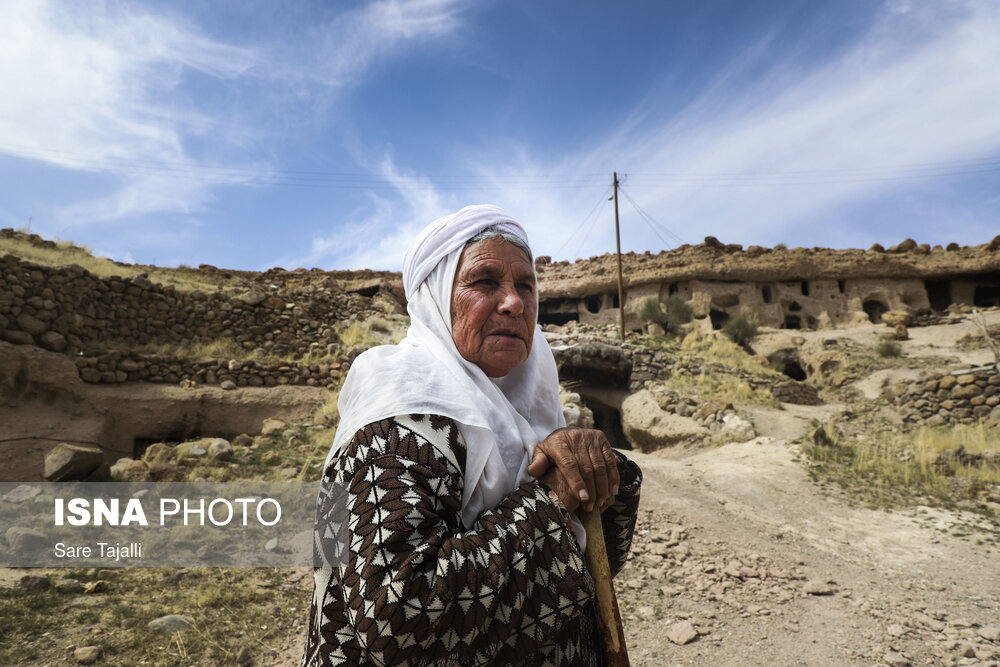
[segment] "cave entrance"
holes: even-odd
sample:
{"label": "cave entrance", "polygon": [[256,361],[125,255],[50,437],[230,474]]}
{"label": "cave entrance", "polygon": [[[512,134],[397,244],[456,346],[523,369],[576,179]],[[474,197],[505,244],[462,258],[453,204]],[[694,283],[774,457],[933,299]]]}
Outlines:
{"label": "cave entrance", "polygon": [[709,315],[713,330],[718,330],[722,328],[730,318],[729,314],[723,311],[712,309]]}
{"label": "cave entrance", "polygon": [[576,314],[557,312],[552,313],[539,313],[538,318],[538,322],[542,325],[549,324],[561,326],[571,321],[579,322],[579,316]]}
{"label": "cave entrance", "polygon": [[381,286],[377,285],[371,285],[367,286],[359,287],[350,291],[363,297],[370,298],[374,297],[378,292]]}
{"label": "cave entrance", "polygon": [[945,311],[953,303],[952,298],[950,282],[945,280],[926,280],[925,285],[929,302],[932,309],[939,312]]}
{"label": "cave entrance", "polygon": [[593,314],[599,313],[601,308],[601,297],[597,295],[587,297],[585,303],[587,311]]}
{"label": "cave entrance", "polygon": [[862,308],[868,316],[871,323],[878,324],[882,322],[882,315],[890,310],[884,303],[878,300],[867,300],[863,302]]}
{"label": "cave entrance", "polygon": [[807,377],[807,375],[798,361],[789,361],[781,370],[782,373],[792,379],[798,381],[804,381]]}
{"label": "cave entrance", "polygon": [[792,379],[798,381],[803,381],[807,379],[807,374],[800,361],[797,351],[792,348],[784,348],[773,353],[767,357],[775,369]]}
{"label": "cave entrance", "polygon": [[138,460],[142,458],[148,448],[153,444],[159,442],[163,442],[163,439],[149,438],[135,438],[133,442],[132,453],[132,458]]}
{"label": "cave entrance", "polygon": [[788,329],[801,329],[801,320],[799,316],[793,314],[789,314],[784,318],[783,328]]}
{"label": "cave entrance", "polygon": [[579,321],[579,309],[576,301],[561,299],[543,301],[539,303],[538,321],[540,325],[550,324],[560,326],[564,325],[571,321]]}
{"label": "cave entrance", "polygon": [[616,408],[608,406],[596,401],[591,400],[586,402],[594,415],[595,427],[604,433],[612,447],[619,449],[630,450],[631,446],[624,434],[620,413]]}
{"label": "cave entrance", "polygon": [[996,286],[980,285],[975,288],[973,299],[973,306],[978,307],[987,308],[1000,306],[1000,285]]}

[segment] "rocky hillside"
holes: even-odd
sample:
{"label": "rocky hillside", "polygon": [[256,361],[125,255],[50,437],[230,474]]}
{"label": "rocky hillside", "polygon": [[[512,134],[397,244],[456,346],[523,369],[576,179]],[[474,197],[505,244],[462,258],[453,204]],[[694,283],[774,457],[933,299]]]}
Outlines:
{"label": "rocky hillside", "polygon": [[[651,283],[709,280],[747,282],[792,282],[806,280],[895,279],[943,279],[966,275],[1000,275],[1000,236],[985,244],[965,247],[953,243],[946,247],[921,244],[909,239],[887,249],[877,244],[867,250],[814,248],[771,248],[722,243],[713,237],[707,237],[702,244],[681,246],[676,249],[653,254],[623,254],[623,273],[629,287]],[[553,262],[547,257],[538,258],[539,276],[543,298],[578,298],[617,291],[617,258],[611,253],[583,260]]]}
{"label": "rocky hillside", "polygon": [[[693,306],[695,319],[669,335],[643,323],[619,340],[610,256],[569,264],[538,261],[543,301],[567,318],[542,327],[560,366],[565,414],[571,424],[600,428],[645,470],[643,501],[631,560],[616,582],[633,664],[996,665],[1000,654],[1000,384],[993,347],[1000,338],[1000,307],[988,304],[998,279],[999,240],[976,248],[923,248],[915,243],[866,251],[741,249],[711,241],[655,256],[628,256],[630,300],[676,293]],[[317,480],[336,419],[335,392],[354,357],[368,346],[398,338],[406,326],[398,273],[270,270],[262,273],[117,265],[31,236],[0,233],[0,469],[7,481],[74,478],[139,480]],[[305,569],[0,570],[0,660],[22,664],[188,664],[295,665],[300,657],[311,578]],[[775,323],[740,347],[715,330],[723,314],[760,311]],[[10,546],[25,536],[8,528],[2,538]]]}

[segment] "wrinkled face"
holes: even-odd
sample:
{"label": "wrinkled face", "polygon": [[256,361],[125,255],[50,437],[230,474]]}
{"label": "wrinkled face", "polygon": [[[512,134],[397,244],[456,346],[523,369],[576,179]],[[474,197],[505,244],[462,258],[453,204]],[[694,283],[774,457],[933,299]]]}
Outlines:
{"label": "wrinkled face", "polygon": [[489,377],[503,377],[527,359],[531,349],[538,305],[533,267],[526,254],[516,246],[501,238],[489,238],[466,247],[461,256],[453,285],[451,299],[451,316],[454,342],[462,357],[475,364]]}

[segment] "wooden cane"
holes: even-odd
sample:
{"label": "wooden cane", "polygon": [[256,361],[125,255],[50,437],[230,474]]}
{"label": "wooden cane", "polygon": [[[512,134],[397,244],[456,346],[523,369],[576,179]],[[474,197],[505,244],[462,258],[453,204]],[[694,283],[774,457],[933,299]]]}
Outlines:
{"label": "wooden cane", "polygon": [[629,667],[630,663],[627,652],[623,627],[611,576],[604,536],[600,510],[596,507],[590,511],[582,511],[581,519],[584,526],[587,538],[585,558],[588,569],[595,583],[599,624],[604,646],[607,667]]}

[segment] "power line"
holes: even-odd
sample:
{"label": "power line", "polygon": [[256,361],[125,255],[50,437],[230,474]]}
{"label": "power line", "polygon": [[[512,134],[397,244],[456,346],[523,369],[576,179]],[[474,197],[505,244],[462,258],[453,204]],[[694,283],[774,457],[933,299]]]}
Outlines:
{"label": "power line", "polygon": [[590,223],[590,225],[583,234],[579,244],[573,254],[574,255],[574,259],[579,257],[580,252],[584,244],[589,237],[600,216],[593,214],[598,211],[601,204],[607,201],[610,188],[605,189],[605,190],[592,211],[593,219]]}
{"label": "power line", "polygon": [[[670,243],[666,241],[656,228],[652,226],[646,218],[640,212],[640,217],[646,224],[654,233],[664,244],[668,249],[672,247]],[[639,210],[632,199],[622,189],[622,192],[636,210],[638,212]]]}
{"label": "power line", "polygon": [[[558,256],[562,251],[579,233],[590,221],[591,228],[598,218],[591,219],[600,206],[607,198],[610,188],[606,188],[597,202],[584,219],[584,220],[576,229],[572,234],[568,236],[561,246],[552,254]],[[584,241],[588,235],[584,234]]]}
{"label": "power line", "polygon": [[[362,189],[406,189],[408,184],[368,173],[297,170],[272,170],[265,167],[253,168],[136,158],[108,157],[96,158],[78,153],[29,148],[0,144],[0,151],[24,158],[66,163],[70,166],[98,171],[108,171],[129,174],[154,174],[165,173],[181,178],[212,179],[222,183],[238,184],[248,181],[262,185]],[[603,182],[603,174],[582,173],[572,174],[547,174],[535,173],[504,176],[482,176],[435,174],[420,175],[422,180],[432,181],[436,189],[478,189],[491,184],[528,188],[577,188],[590,187]]]}
{"label": "power line", "polygon": [[[393,182],[384,177],[367,173],[314,170],[273,170],[265,166],[250,167],[201,164],[193,162],[110,156],[95,158],[90,154],[0,143],[0,151],[17,157],[55,162],[78,168],[125,174],[170,174],[176,177],[215,181],[219,183],[342,189],[408,189],[407,183]],[[971,159],[882,166],[808,170],[736,172],[694,172],[688,171],[631,173],[631,181],[638,184],[683,187],[744,187],[835,184],[905,180],[939,176],[960,175],[1000,171],[1000,159],[994,158]],[[503,176],[480,176],[445,174],[423,174],[420,179],[432,182],[435,188],[445,190],[479,189],[492,184],[530,189],[541,188],[588,188],[604,181],[607,175],[596,173],[554,174],[532,173]]]}
{"label": "power line", "polygon": [[655,220],[651,215],[644,211],[624,189],[620,187],[621,192],[634,208],[641,218],[669,249],[673,245],[669,242],[660,234],[659,229],[661,229],[677,243],[684,244],[686,241],[674,233],[665,225]]}

